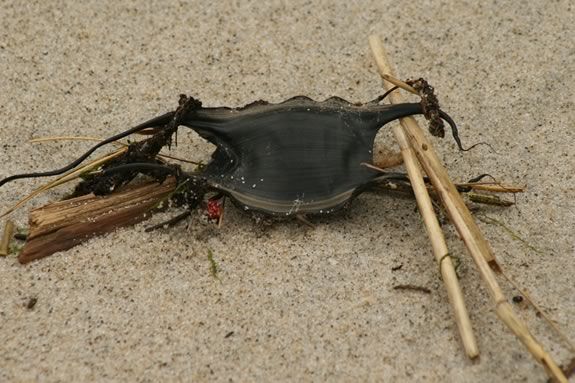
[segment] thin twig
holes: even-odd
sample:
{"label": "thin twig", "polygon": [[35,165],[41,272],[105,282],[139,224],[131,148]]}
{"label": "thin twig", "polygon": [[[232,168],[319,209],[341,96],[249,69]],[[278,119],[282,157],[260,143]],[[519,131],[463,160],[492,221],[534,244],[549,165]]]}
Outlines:
{"label": "thin twig", "polygon": [[[410,85],[401,80],[398,79],[388,74],[381,74],[381,77],[385,80],[390,83],[413,94],[418,95],[419,93]],[[387,90],[391,89],[391,87],[390,86]],[[386,88],[388,87],[384,85]]]}
{"label": "thin twig", "polygon": [[525,189],[524,187],[509,185],[503,185],[495,183],[474,182],[476,183],[468,183],[460,184],[456,185],[465,187],[466,186],[470,187],[475,190],[479,190],[492,192],[507,193],[522,193]]}
{"label": "thin twig", "polygon": [[[408,117],[400,120],[402,126],[407,137],[421,164],[430,178],[442,201],[478,268],[479,272],[492,296],[498,316],[513,332],[523,343],[529,351],[544,367],[549,376],[560,382],[567,382],[564,374],[553,359],[533,336],[524,322],[518,317],[505,297],[491,268],[498,269],[499,267],[488,243],[482,234],[461,197],[454,186],[431,144],[426,137],[414,118]],[[371,48],[381,74],[393,75],[381,41],[377,36],[370,36],[370,42]],[[398,104],[404,101],[397,91],[391,94],[391,101]]]}
{"label": "thin twig", "polygon": [[394,291],[395,290],[407,290],[425,293],[426,294],[431,294],[431,290],[428,288],[411,284],[400,284],[402,285],[397,285],[393,286]]}
{"label": "thin twig", "polygon": [[[29,140],[29,143],[35,144],[37,143],[41,143],[59,141],[81,141],[100,142],[104,140],[96,137],[88,136],[48,136],[46,137],[40,137],[34,138]],[[127,146],[127,144],[122,143],[119,141],[115,141],[111,143],[118,146]]]}
{"label": "thin twig", "polygon": [[514,205],[514,202],[505,200],[503,200],[497,196],[493,195],[480,194],[476,193],[468,193],[467,196],[471,202],[507,207]]}
{"label": "thin twig", "polygon": [[[29,140],[30,143],[41,143],[53,141],[71,140],[72,141],[89,141],[100,142],[104,140],[96,137],[86,136],[49,136],[47,137],[41,137]],[[183,158],[161,153],[158,154],[159,157],[171,159],[186,163],[189,163],[195,165],[201,165],[201,162],[188,160]],[[120,141],[116,141],[111,144],[122,147],[126,147],[129,145]]]}
{"label": "thin twig", "polygon": [[497,225],[507,232],[511,237],[513,239],[518,241],[522,243],[531,250],[541,255],[545,253],[542,250],[532,245],[518,234],[512,230],[506,225],[498,220],[483,214],[476,216],[479,220],[488,224],[493,224]]}
{"label": "thin twig", "polygon": [[[480,194],[470,192],[466,190],[467,195],[472,202],[508,207],[514,205],[514,202],[503,200],[494,195]],[[480,185],[479,190],[484,190],[480,186],[490,185],[485,183],[477,184],[479,183],[457,183],[455,185],[458,190],[467,189],[476,190],[476,185]],[[385,173],[385,166],[381,166],[378,163],[374,164],[364,162],[359,165],[378,171]],[[491,189],[491,192],[497,193],[516,193],[523,190],[516,187],[513,192],[503,187],[496,187]],[[433,188],[433,185],[426,183],[427,190],[435,200],[437,198],[437,194]]]}

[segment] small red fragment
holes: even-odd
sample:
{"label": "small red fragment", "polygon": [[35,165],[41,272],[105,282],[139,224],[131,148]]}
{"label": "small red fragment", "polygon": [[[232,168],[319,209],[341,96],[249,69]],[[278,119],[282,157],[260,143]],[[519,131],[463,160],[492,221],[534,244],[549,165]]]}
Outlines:
{"label": "small red fragment", "polygon": [[223,211],[222,204],[222,199],[220,198],[211,198],[213,199],[208,199],[207,204],[207,214],[209,219],[212,220],[219,221]]}

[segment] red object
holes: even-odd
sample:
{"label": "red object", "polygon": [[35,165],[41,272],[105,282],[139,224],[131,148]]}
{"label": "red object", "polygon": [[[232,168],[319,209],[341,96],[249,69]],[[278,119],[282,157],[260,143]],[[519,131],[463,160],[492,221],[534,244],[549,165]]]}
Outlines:
{"label": "red object", "polygon": [[219,221],[220,218],[222,214],[222,199],[218,198],[213,198],[215,199],[209,199],[207,202],[207,214],[209,219]]}

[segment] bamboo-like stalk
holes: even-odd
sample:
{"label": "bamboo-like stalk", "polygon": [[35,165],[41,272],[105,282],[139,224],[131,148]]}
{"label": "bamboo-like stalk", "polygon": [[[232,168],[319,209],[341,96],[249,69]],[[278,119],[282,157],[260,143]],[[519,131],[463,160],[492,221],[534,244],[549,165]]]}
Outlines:
{"label": "bamboo-like stalk", "polygon": [[478,356],[479,352],[469,316],[453,263],[449,254],[445,239],[437,218],[421,172],[414,154],[401,127],[395,126],[393,130],[397,141],[401,149],[404,161],[416,199],[421,214],[431,242],[434,255],[438,263],[443,280],[448,294],[448,298],[452,306],[456,322],[467,356],[472,359]]}
{"label": "bamboo-like stalk", "polygon": [[10,241],[12,237],[14,230],[14,224],[11,220],[7,220],[4,229],[3,234],[0,240],[0,256],[7,256],[9,253],[10,248],[9,250]]}
{"label": "bamboo-like stalk", "polygon": [[[432,202],[414,153],[402,128],[395,125],[393,131],[400,148],[403,159],[417,203],[432,245],[432,249],[440,270],[454,314],[456,322],[465,351],[468,357],[472,359],[479,355],[479,351],[469,316],[453,263],[450,256],[444,236],[434,211]],[[388,82],[384,82],[384,86],[387,91],[392,88]],[[398,85],[396,80],[391,84]],[[390,96],[394,95],[393,91]]]}
{"label": "bamboo-like stalk", "polygon": [[[560,382],[568,382],[564,374],[552,358],[542,347],[529,331],[526,325],[514,312],[498,284],[491,266],[495,269],[499,268],[490,248],[458,192],[449,177],[431,144],[427,139],[414,118],[409,117],[399,120],[402,126],[407,138],[419,161],[428,175],[451,219],[467,247],[494,301],[497,315],[512,331],[519,338],[529,351],[544,367],[549,376]],[[394,76],[381,41],[378,36],[370,36],[369,42],[380,73]],[[390,95],[393,103],[400,103],[404,100],[396,91]]]}

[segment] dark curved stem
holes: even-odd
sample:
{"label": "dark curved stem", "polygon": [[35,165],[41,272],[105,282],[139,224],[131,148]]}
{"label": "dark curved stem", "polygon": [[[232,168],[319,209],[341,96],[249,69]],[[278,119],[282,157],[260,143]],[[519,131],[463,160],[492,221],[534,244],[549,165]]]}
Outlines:
{"label": "dark curved stem", "polygon": [[448,114],[441,110],[439,110],[440,117],[450,125],[453,137],[460,151],[469,151],[479,145],[485,145],[489,147],[494,153],[498,152],[489,144],[485,142],[480,142],[473,145],[467,148],[463,148],[458,132],[458,128],[453,120]]}
{"label": "dark curved stem", "polygon": [[394,86],[394,87],[385,92],[384,94],[379,96],[375,99],[367,103],[370,104],[378,104],[383,100],[390,94],[394,91],[400,88],[398,86]]}
{"label": "dark curved stem", "polygon": [[471,149],[473,147],[467,149],[463,148],[458,132],[458,130],[457,126],[454,121],[448,114],[441,110],[439,110],[439,114],[441,118],[449,124],[452,132],[452,135],[458,147],[461,151],[467,151]]}
{"label": "dark curved stem", "polygon": [[78,158],[68,165],[62,168],[50,171],[20,174],[7,177],[0,181],[0,186],[17,179],[28,178],[34,178],[59,175],[76,167],[99,148],[107,144],[128,136],[136,132],[149,128],[164,125],[170,122],[174,116],[174,112],[169,112],[165,114],[152,119],[130,129],[102,141],[94,146]]}

